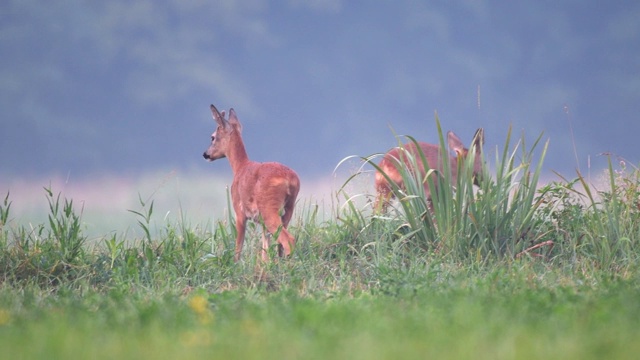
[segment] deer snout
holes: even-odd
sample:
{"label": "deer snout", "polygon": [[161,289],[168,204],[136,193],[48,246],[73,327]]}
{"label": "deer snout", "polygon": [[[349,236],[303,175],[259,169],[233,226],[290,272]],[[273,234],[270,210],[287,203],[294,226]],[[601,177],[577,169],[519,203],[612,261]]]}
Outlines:
{"label": "deer snout", "polygon": [[483,170],[479,170],[473,173],[473,184],[477,186],[481,186],[482,182],[484,181],[484,177],[482,171]]}
{"label": "deer snout", "polygon": [[211,160],[210,156],[208,155],[206,151],[203,153],[203,155],[204,159],[209,160]]}

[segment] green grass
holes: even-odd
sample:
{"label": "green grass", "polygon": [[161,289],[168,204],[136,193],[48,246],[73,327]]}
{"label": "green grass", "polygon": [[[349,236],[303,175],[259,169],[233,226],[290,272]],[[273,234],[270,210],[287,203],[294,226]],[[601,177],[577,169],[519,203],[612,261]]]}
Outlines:
{"label": "green grass", "polygon": [[[634,167],[609,168],[606,188],[596,189],[581,175],[541,186],[538,181],[547,146],[539,147],[541,137],[528,149],[522,139],[511,145],[511,134],[491,165],[491,178],[473,191],[470,176],[471,164],[461,163],[456,185],[445,176],[440,189],[456,189],[435,194],[433,213],[427,212],[420,179],[407,179],[408,189],[395,189],[398,200],[387,214],[373,214],[366,193],[346,194],[347,185],[335,194],[335,207],[327,210],[301,198],[291,228],[299,242],[291,258],[263,264],[258,261],[258,230],[252,227],[240,263],[233,263],[234,218],[225,218],[208,225],[191,225],[186,214],[178,221],[150,227],[155,217],[153,199],[140,200],[140,208],[129,210],[140,226],[142,237],[132,242],[122,233],[110,234],[96,242],[88,241],[83,232],[82,212],[73,201],[44,188],[49,210],[48,222],[27,228],[12,223],[10,193],[0,202],[0,347],[4,356],[11,359],[64,358],[292,358],[327,359],[447,358],[502,359],[558,358],[567,359],[635,358],[640,350],[640,262],[638,258],[640,234],[640,172]],[[375,156],[364,160],[375,165]]]}
{"label": "green grass", "polygon": [[[282,286],[277,292],[247,287],[218,292],[209,292],[201,289],[187,294],[177,287],[167,285],[156,289],[132,287],[99,291],[88,286],[58,289],[56,293],[33,287],[3,287],[0,302],[9,319],[0,327],[2,353],[11,358],[194,358],[208,355],[237,358],[349,358],[360,359],[383,358],[566,358],[570,359],[633,358],[640,348],[637,320],[640,315],[638,279],[577,278],[575,274],[564,274],[528,263],[487,270],[467,272],[454,268],[421,269],[409,274],[402,271],[382,274],[381,289],[353,292],[303,289],[299,286]],[[198,307],[199,300],[207,306]]]}

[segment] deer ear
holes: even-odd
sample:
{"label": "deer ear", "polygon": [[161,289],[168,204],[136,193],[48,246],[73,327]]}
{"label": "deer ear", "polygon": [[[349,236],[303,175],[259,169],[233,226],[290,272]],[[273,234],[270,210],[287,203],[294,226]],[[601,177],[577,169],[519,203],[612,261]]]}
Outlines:
{"label": "deer ear", "polygon": [[219,126],[224,127],[226,126],[225,114],[224,109],[221,114],[213,104],[211,104],[210,107],[214,120],[218,123]]}
{"label": "deer ear", "polygon": [[481,153],[480,152],[484,143],[484,133],[483,128],[479,128],[476,132],[474,136],[473,141],[471,146],[475,148],[477,153]]}
{"label": "deer ear", "polygon": [[231,124],[235,130],[236,129],[240,134],[242,131],[242,126],[237,117],[235,112],[233,108],[232,107],[229,111],[229,124]]}
{"label": "deer ear", "polygon": [[481,147],[484,143],[484,132],[483,128],[479,128],[476,132],[474,136],[473,145],[477,147],[477,148],[481,148]]}
{"label": "deer ear", "polygon": [[450,130],[447,134],[449,149],[454,151],[458,154],[462,154],[465,149],[463,144],[456,134],[451,131]]}

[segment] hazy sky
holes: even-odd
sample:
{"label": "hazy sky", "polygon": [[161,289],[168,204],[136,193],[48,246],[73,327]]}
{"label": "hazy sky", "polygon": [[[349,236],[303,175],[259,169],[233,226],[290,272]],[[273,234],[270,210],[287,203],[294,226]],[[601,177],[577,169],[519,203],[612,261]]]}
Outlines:
{"label": "hazy sky", "polygon": [[434,114],[436,110],[445,130],[454,130],[467,144],[477,127],[485,127],[487,147],[503,146],[508,125],[531,141],[543,131],[551,143],[545,168],[571,175],[577,165],[569,129],[572,125],[579,164],[584,169],[589,155],[593,164],[604,161],[597,154],[610,151],[636,164],[640,159],[637,137],[640,131],[640,1],[425,1],[267,0],[65,1],[7,0],[0,2],[0,134],[0,177],[43,177],[65,174],[80,178],[103,174],[132,175],[160,169],[201,170],[229,174],[228,163],[206,164],[201,156],[215,127],[208,107],[212,102],[220,109],[234,108],[242,123],[249,156],[255,160],[284,162],[305,177],[328,175],[339,161],[349,155],[367,155],[383,151],[396,144],[392,130],[431,142],[437,141]]}

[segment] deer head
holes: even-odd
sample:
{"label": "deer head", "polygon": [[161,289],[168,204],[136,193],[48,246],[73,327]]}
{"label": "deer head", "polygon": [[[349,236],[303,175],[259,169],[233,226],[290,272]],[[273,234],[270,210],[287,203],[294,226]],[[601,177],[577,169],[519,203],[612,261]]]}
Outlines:
{"label": "deer head", "polygon": [[241,135],[242,127],[237,118],[233,109],[230,110],[230,118],[228,122],[225,118],[225,111],[219,112],[214,105],[210,105],[212,115],[218,126],[211,136],[211,145],[203,154],[203,156],[206,160],[211,161],[226,157],[229,150],[229,145],[232,133],[236,133],[238,137]]}
{"label": "deer head", "polygon": [[[484,132],[482,128],[479,128],[474,135],[471,146],[474,154],[473,173],[472,173],[474,185],[479,186],[483,176],[482,171],[483,164],[481,151],[484,143]],[[455,152],[458,160],[466,160],[471,151],[467,148],[465,148],[460,139],[453,132],[449,131],[448,134],[448,141],[449,149]]]}

